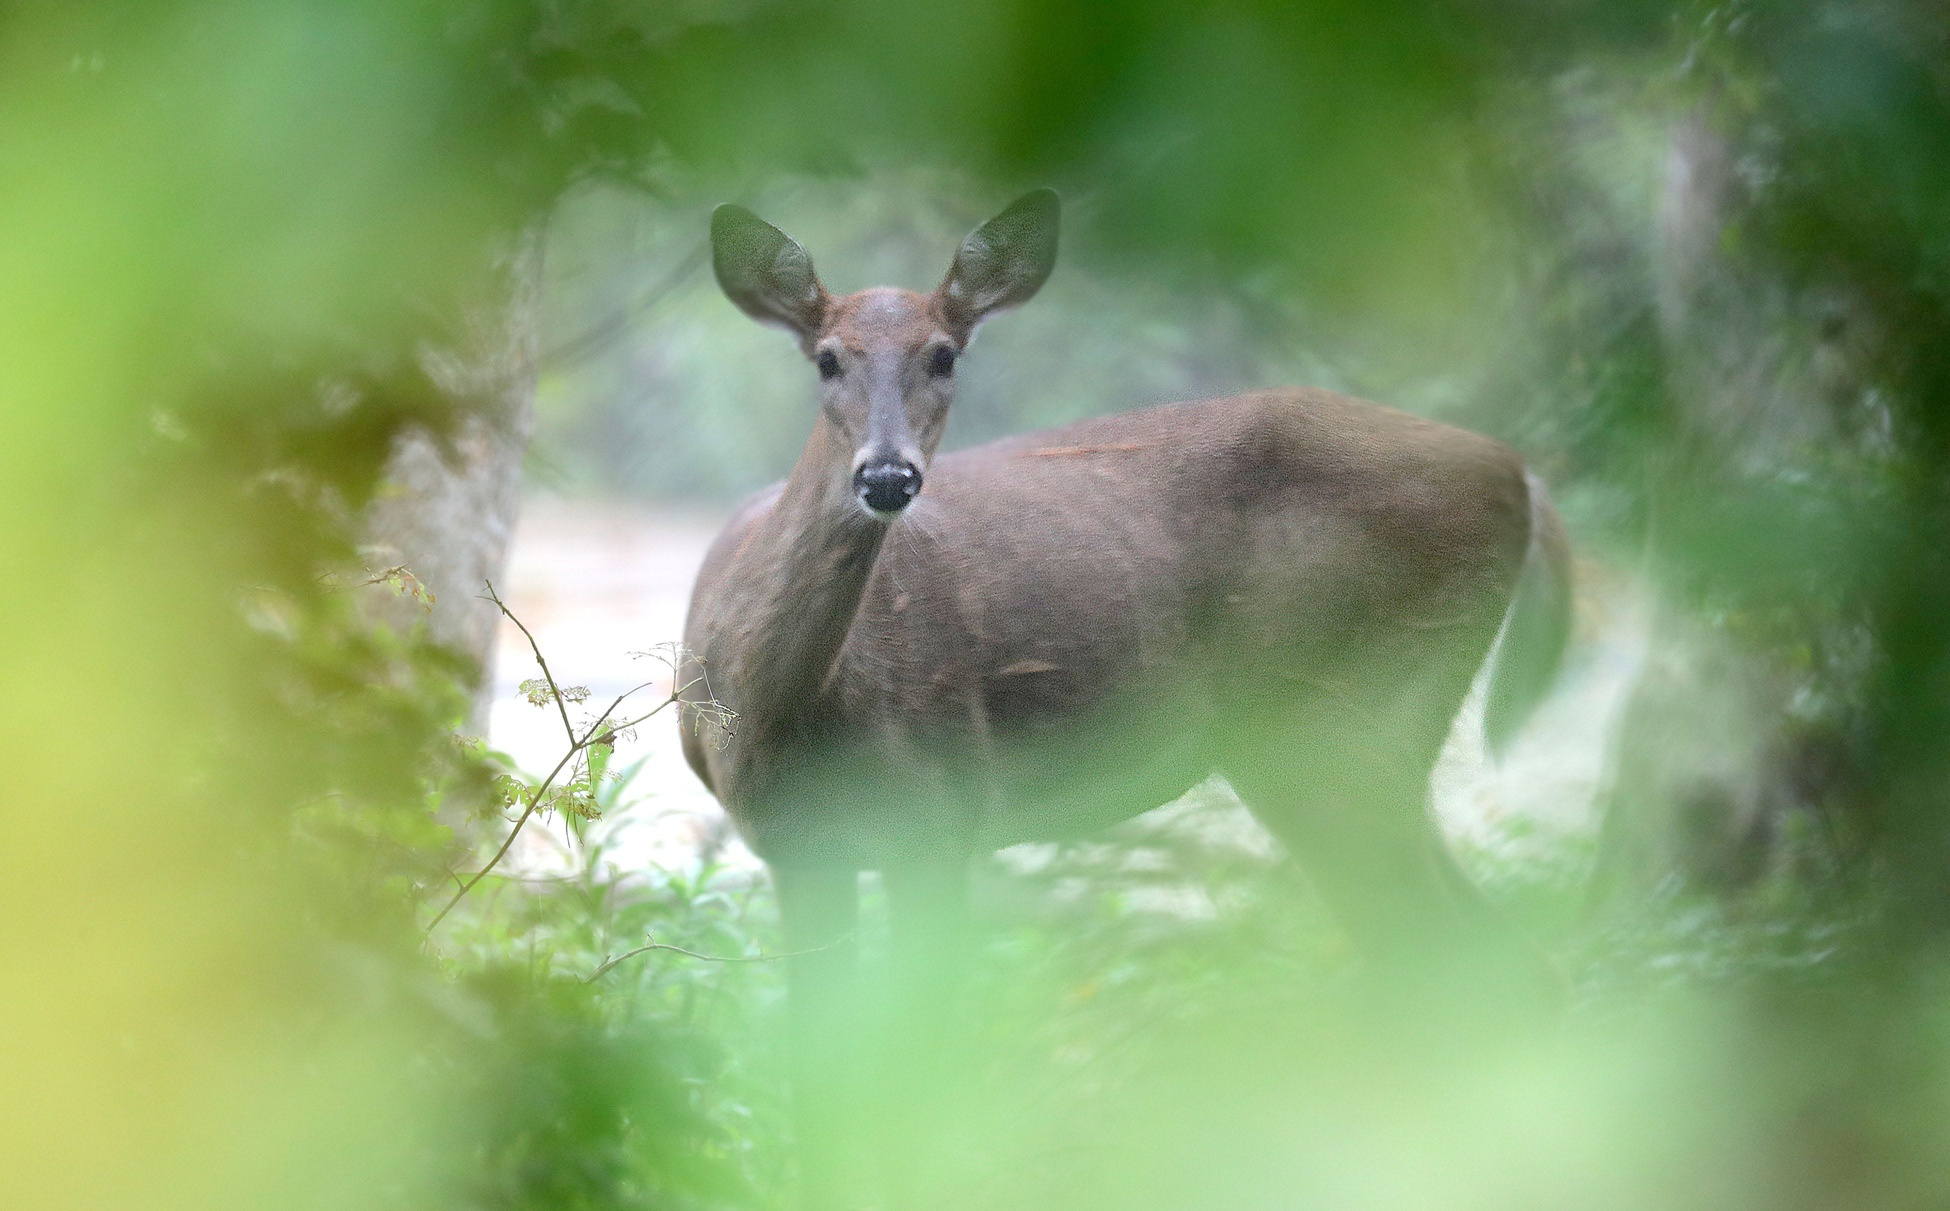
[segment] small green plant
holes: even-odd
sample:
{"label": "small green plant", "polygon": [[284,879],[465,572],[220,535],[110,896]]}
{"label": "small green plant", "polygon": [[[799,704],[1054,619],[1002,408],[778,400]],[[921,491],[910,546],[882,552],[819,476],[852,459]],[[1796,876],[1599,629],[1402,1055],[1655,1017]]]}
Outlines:
{"label": "small green plant", "polygon": [[[538,813],[559,815],[576,836],[603,812],[602,787],[617,740],[632,738],[635,727],[677,703],[688,688],[673,676],[668,693],[645,712],[624,712],[624,704],[656,683],[647,681],[615,697],[601,712],[577,722],[570,715],[571,704],[580,707],[590,696],[586,687],[559,685],[533,635],[500,598],[490,582],[485,595],[527,640],[542,676],[521,682],[518,689],[533,706],[556,708],[565,733],[566,749],[554,766],[539,780],[529,781],[510,767],[495,779],[494,809],[517,812],[508,833],[490,859],[477,871],[466,877],[453,873],[458,888],[424,927],[430,935],[463,899],[500,865],[525,827]],[[673,650],[664,658],[675,675],[680,667],[679,653]],[[708,707],[708,713],[729,723],[731,713],[721,707]]]}
{"label": "small green plant", "polygon": [[[562,720],[564,751],[545,774],[529,776],[478,740],[461,740],[468,768],[488,770],[488,818],[505,823],[489,858],[470,874],[454,871],[426,926],[448,978],[480,999],[533,1054],[516,1061],[508,1080],[538,1080],[561,1093],[561,1104],[537,1114],[582,1118],[581,1134],[517,1116],[487,1124],[485,1204],[541,1207],[585,1197],[591,1206],[635,1206],[653,1177],[703,1160],[727,1206],[766,1206],[771,1192],[787,1190],[783,1060],[770,1049],[784,997],[783,971],[761,942],[777,928],[770,886],[757,868],[723,861],[723,834],[678,865],[629,868],[617,855],[626,832],[647,822],[635,809],[655,794],[639,785],[646,759],[615,763],[616,745],[634,738],[634,728],[679,702],[680,682],[646,705],[632,705],[652,681],[595,707],[586,688],[559,682],[533,634],[489,586],[488,597],[527,639],[540,674],[518,685],[524,699]],[[571,861],[567,872],[542,874],[508,868],[514,840],[540,816],[563,824]],[[575,1191],[523,1184],[542,1172],[588,1176]],[[660,1122],[690,1142],[677,1151],[643,1134]],[[682,1113],[642,1100],[645,1090],[677,1090]],[[677,674],[682,651],[666,647],[632,655],[660,661]],[[696,711],[729,731],[732,713],[707,703]],[[600,1078],[590,1064],[618,1063],[627,1080]],[[643,1068],[631,1048],[655,1052],[654,1072]]]}

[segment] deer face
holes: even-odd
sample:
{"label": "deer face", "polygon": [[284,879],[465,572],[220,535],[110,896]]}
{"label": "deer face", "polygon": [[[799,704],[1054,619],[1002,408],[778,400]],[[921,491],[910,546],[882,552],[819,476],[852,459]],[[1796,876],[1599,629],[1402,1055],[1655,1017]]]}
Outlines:
{"label": "deer face", "polygon": [[813,345],[812,358],[821,381],[821,404],[826,417],[854,450],[850,482],[857,498],[870,513],[891,518],[920,492],[923,473],[940,441],[953,393],[954,367],[962,349],[930,297],[892,288],[877,288],[830,301],[824,330]]}
{"label": "deer face", "polygon": [[945,278],[930,295],[884,286],[841,297],[829,294],[819,282],[803,246],[741,207],[724,204],[713,213],[712,234],[715,272],[728,297],[750,316],[793,332],[819,376],[822,412],[852,452],[847,479],[860,508],[879,520],[890,521],[920,493],[927,466],[941,438],[952,397],[955,365],[983,318],[1033,297],[1054,267],[1059,207],[1052,190],[1028,194],[965,238]]}

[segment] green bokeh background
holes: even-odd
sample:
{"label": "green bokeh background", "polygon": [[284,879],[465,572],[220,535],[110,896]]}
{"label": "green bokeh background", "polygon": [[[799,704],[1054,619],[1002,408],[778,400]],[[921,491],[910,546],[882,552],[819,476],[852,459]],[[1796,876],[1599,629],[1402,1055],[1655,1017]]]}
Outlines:
{"label": "green bokeh background", "polygon": [[[419,933],[455,847],[431,800],[473,795],[484,772],[446,738],[466,709],[452,656],[362,622],[341,588],[393,434],[458,419],[418,354],[460,338],[522,232],[550,229],[536,479],[574,490],[721,502],[783,471],[804,429],[804,366],[716,299],[696,257],[711,203],[744,200],[803,238],[836,288],[935,281],[956,236],[1026,186],[1055,185],[1067,198],[1064,263],[1034,312],[994,324],[972,357],[954,442],[1163,399],[1309,380],[1478,427],[1518,446],[1559,488],[1583,549],[1642,576],[1673,624],[1792,683],[1783,752],[1826,755],[1789,813],[1819,836],[1738,885],[1620,877],[1624,909],[1572,926],[1577,890],[1540,894],[1576,993],[1566,1022],[1528,1030],[1414,1002],[1377,1014],[1300,890],[1250,879],[1254,907],[1220,929],[1158,939],[1092,910],[1011,919],[975,974],[982,1027],[943,1204],[1088,1207],[1924,1207],[1944,1202],[1950,748],[1950,20],[1922,0],[1705,4],[964,4],[183,2],[19,3],[0,13],[0,726],[3,736],[0,1203],[21,1209],[768,1206],[788,1201],[774,971],[648,967],[614,984],[579,984],[607,929],[648,923],[716,950],[772,944],[767,903],[717,888],[709,870],[471,909],[431,951]],[[1619,820],[1667,820],[1648,782],[1622,777]],[[1027,1078],[1075,1054],[1099,1055],[1045,1096]],[[1649,730],[1625,771],[1661,763]]]}

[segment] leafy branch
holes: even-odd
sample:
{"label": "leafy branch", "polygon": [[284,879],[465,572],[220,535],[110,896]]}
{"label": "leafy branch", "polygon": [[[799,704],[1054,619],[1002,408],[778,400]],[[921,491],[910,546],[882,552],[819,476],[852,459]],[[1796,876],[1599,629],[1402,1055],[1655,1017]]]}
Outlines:
{"label": "leafy branch", "polygon": [[[554,676],[533,634],[498,595],[489,581],[484,596],[524,635],[542,675],[539,680],[520,683],[524,696],[537,706],[555,705],[563,727],[568,749],[537,786],[518,790],[509,798],[523,803],[523,809],[492,858],[479,870],[465,879],[450,871],[459,886],[424,929],[429,936],[462,900],[500,865],[525,827],[538,811],[555,810],[570,818],[589,820],[599,815],[594,792],[617,740],[628,737],[632,729],[676,703],[695,682],[679,683],[674,675],[667,695],[649,710],[628,719],[615,719],[624,703],[655,683],[647,681],[618,695],[580,731],[570,717],[567,704],[586,701],[589,690],[579,686],[563,687]],[[723,722],[732,718],[731,712],[717,703],[701,704],[703,711]],[[680,652],[674,652],[667,660],[674,672],[681,667]]]}
{"label": "leafy branch", "polygon": [[359,583],[360,588],[384,583],[397,595],[412,599],[425,611],[431,611],[435,603],[435,595],[405,564],[396,564],[376,572],[369,571],[368,579]]}

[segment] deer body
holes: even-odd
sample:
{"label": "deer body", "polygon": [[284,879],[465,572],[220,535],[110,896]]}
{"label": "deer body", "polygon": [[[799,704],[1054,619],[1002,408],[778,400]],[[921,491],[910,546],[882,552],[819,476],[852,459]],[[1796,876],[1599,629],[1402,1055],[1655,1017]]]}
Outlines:
{"label": "deer body", "polygon": [[[763,533],[793,493],[833,478],[819,438],[792,479],[747,503],[713,546],[699,578],[688,639],[714,692],[741,717],[728,739],[688,729],[687,755],[761,858],[872,869],[904,860],[1077,835],[1159,805],[1209,775],[1253,763],[1252,732],[1268,710],[1294,720],[1417,708],[1416,694],[1441,687],[1425,727],[1443,733],[1498,630],[1525,560],[1532,512],[1523,466],[1512,452],[1483,438],[1327,392],[1298,390],[1168,406],[1005,440],[933,460],[924,493],[890,524],[862,516],[850,493],[824,500],[826,544],[798,548],[811,569],[774,562]],[[762,645],[783,632],[806,633],[796,671],[768,668],[791,705],[775,717],[738,676],[736,644]]]}
{"label": "deer body", "polygon": [[[685,754],[775,876],[789,949],[800,1147],[809,1205],[846,1204],[853,944],[858,871],[883,871],[893,912],[893,958],[910,993],[891,1050],[923,1068],[950,994],[968,858],[1016,842],[1072,836],[1158,806],[1218,771],[1303,863],[1358,941],[1417,961],[1481,930],[1487,914],[1444,854],[1426,810],[1429,772],[1478,668],[1507,626],[1488,701],[1493,740],[1505,736],[1546,688],[1564,643],[1569,601],[1564,533],[1540,485],[1511,450],[1482,437],[1322,390],[1281,390],[1109,416],[934,458],[952,396],[954,364],[983,318],[1035,294],[1055,260],[1056,197],[1027,195],[965,240],[943,284],[929,295],[888,288],[830,296],[800,245],[739,207],[720,207],[712,226],[719,283],[744,311],[791,331],[820,372],[820,409],[791,476],[742,507],[708,553],[692,598],[682,678],[687,704],[718,703],[735,713],[728,730],[703,710],[686,711]],[[918,1114],[889,1117],[890,1155],[911,1161]]]}

